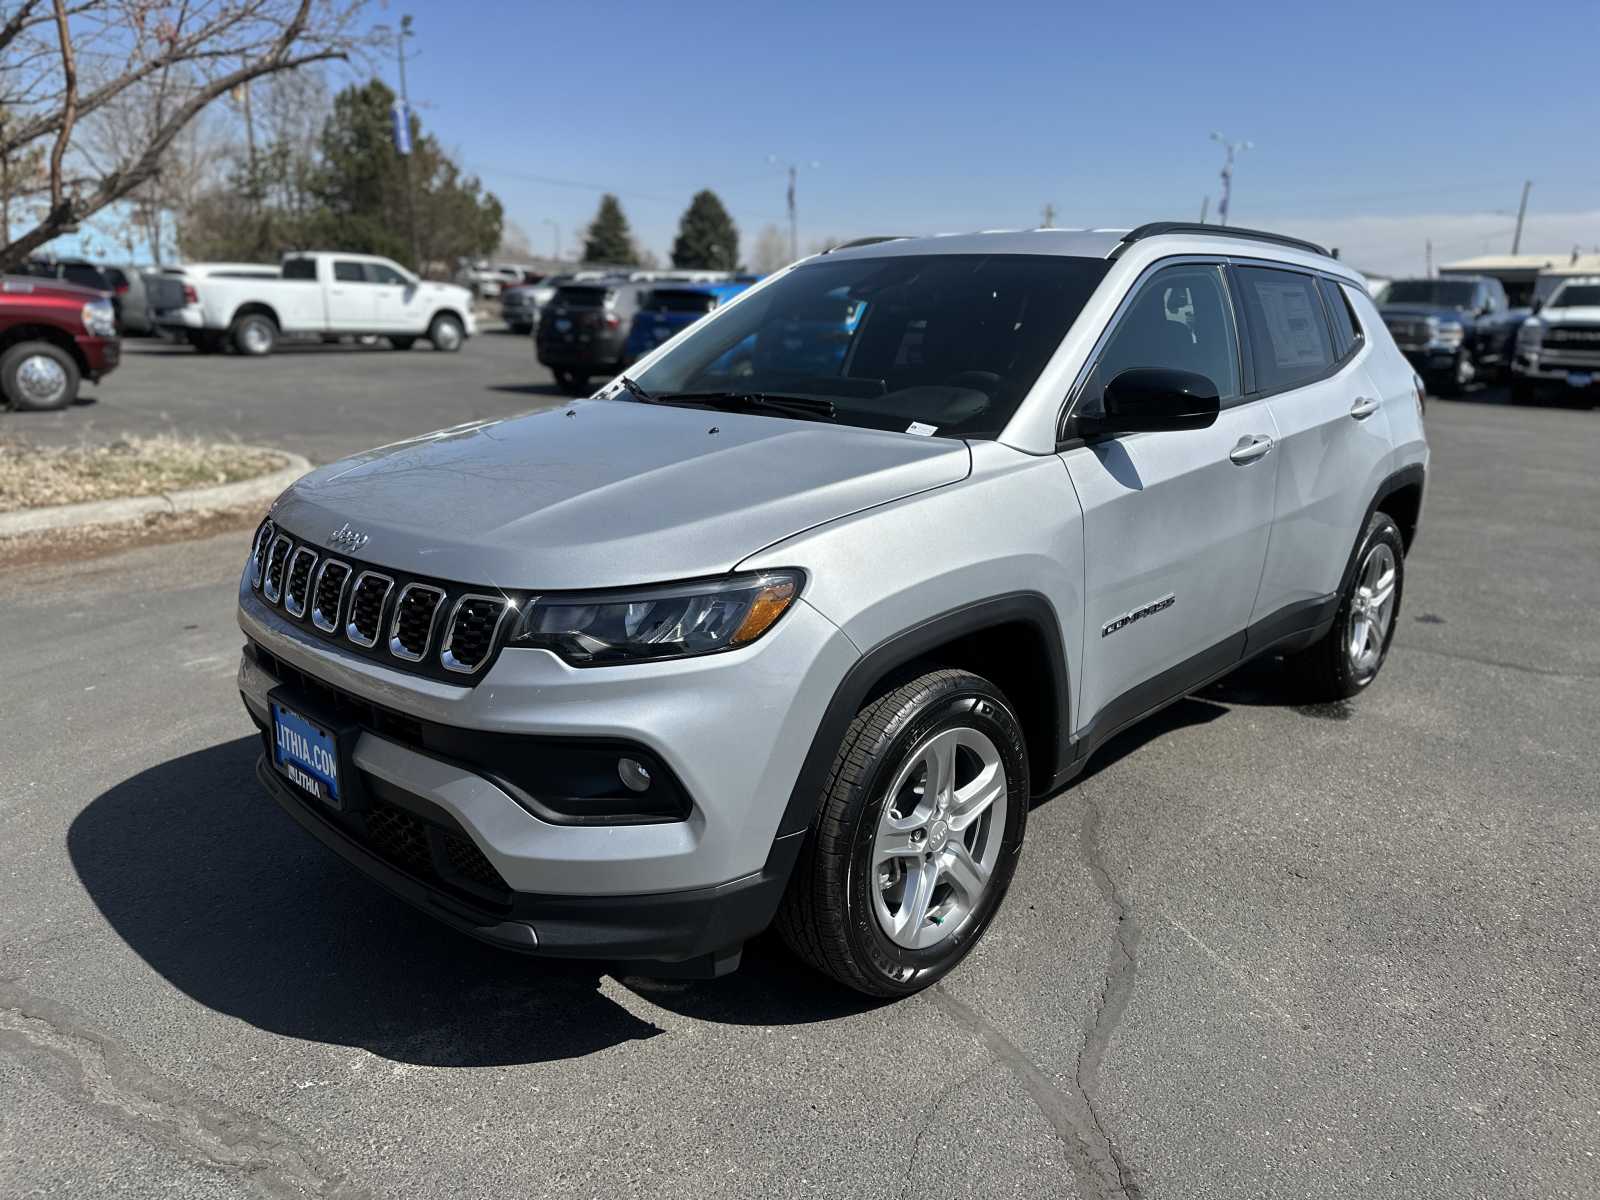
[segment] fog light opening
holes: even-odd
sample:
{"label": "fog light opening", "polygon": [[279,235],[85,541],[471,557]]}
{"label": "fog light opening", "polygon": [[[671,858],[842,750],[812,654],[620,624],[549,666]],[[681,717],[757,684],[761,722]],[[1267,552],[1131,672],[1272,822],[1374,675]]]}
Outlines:
{"label": "fog light opening", "polygon": [[624,757],[617,762],[617,773],[623,785],[633,792],[640,793],[647,791],[651,784],[651,776],[647,766],[632,758]]}

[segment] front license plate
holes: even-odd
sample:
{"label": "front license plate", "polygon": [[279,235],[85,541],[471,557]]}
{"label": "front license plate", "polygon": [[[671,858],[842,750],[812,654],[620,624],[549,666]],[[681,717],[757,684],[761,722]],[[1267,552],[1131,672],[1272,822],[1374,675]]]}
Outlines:
{"label": "front license plate", "polygon": [[274,738],[273,765],[291,782],[336,809],[343,809],[343,802],[339,784],[339,759],[337,741],[333,734],[293,710],[274,702],[271,706]]}
{"label": "front license plate", "polygon": [[1594,376],[1590,373],[1569,373],[1567,377],[1568,384],[1575,388],[1581,388],[1591,386]]}

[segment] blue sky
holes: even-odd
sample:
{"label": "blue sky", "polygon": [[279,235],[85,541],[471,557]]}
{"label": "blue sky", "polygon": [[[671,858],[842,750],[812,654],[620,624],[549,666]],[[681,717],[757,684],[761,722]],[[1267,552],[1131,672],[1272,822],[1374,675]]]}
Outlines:
{"label": "blue sky", "polygon": [[1262,223],[1346,242],[1346,257],[1379,268],[1421,267],[1422,238],[1434,236],[1440,258],[1507,249],[1522,179],[1535,180],[1524,250],[1600,243],[1600,87],[1582,74],[1600,30],[1600,3],[1556,0],[1527,5],[1302,3],[1069,5],[1060,3],[918,4],[526,3],[404,4],[374,15],[388,21],[409,10],[417,22],[410,92],[426,124],[503,198],[509,215],[544,250],[557,221],[569,249],[605,186],[617,192],[642,242],[664,255],[688,196],[704,185],[719,191],[749,241],[765,222],[784,223],[784,178],[767,156],[800,162],[800,240],[888,231],[921,232],[1035,224],[1046,201],[1055,203],[1058,223],[1120,225],[1161,218],[1195,219],[1208,192],[1215,212],[1222,150],[1207,138],[1213,128],[1256,143],[1236,167],[1232,222]]}

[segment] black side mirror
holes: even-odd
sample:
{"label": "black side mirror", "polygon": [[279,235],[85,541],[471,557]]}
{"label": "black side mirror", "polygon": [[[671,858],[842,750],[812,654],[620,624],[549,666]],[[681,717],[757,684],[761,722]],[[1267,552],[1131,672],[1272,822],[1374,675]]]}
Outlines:
{"label": "black side mirror", "polygon": [[1220,411],[1218,390],[1212,380],[1203,375],[1174,369],[1152,368],[1134,368],[1121,372],[1105,386],[1102,413],[1076,415],[1076,432],[1082,437],[1137,432],[1194,430],[1208,427],[1215,423]]}

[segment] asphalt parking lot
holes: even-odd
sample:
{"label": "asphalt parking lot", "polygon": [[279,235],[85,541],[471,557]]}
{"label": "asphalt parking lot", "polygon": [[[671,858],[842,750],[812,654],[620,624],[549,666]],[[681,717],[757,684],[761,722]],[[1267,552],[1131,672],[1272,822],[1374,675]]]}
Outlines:
{"label": "asphalt parking lot", "polygon": [[[1104,749],[1076,784],[1036,808],[1009,901],[980,947],[953,977],[911,1001],[879,1006],[833,989],[758,942],[738,975],[710,983],[661,983],[506,956],[442,930],[364,881],[280,814],[252,777],[257,746],[233,685],[240,638],[231,609],[246,533],[0,574],[0,664],[0,1196],[666,1196],[1591,1197],[1600,1191],[1600,620],[1600,411],[1507,407],[1494,391],[1428,408],[1434,467],[1392,656],[1374,689],[1347,706],[1296,707],[1273,663],[1252,668],[1167,710]],[[288,446],[318,460],[425,429],[556,401],[524,338],[485,335],[459,355],[318,348],[254,363],[136,345],[125,367],[73,413],[0,417],[39,440],[175,428]]]}

